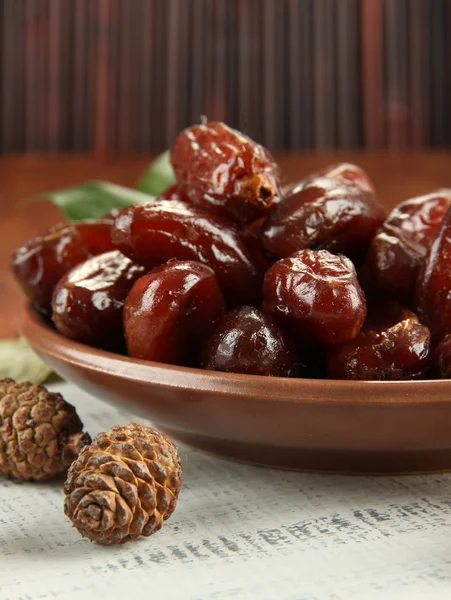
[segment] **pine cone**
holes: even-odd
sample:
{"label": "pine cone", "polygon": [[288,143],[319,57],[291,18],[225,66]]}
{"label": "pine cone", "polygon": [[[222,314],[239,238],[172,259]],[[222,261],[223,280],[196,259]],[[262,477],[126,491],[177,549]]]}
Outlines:
{"label": "pine cone", "polygon": [[134,423],[123,426],[117,426],[95,437],[91,445],[85,447],[69,470],[64,490],[66,495],[64,510],[82,536],[105,545],[125,542],[142,536],[149,536],[161,528],[163,521],[170,517],[175,508],[182,481],[180,458],[176,448],[166,436],[150,428]]}
{"label": "pine cone", "polygon": [[17,383],[11,379],[1,379],[0,384],[0,475],[9,475],[20,480],[45,480],[66,471],[78,455],[82,447],[91,441],[89,434],[82,432],[83,425],[74,408],[64,400],[60,394],[48,392],[43,386],[27,383]]}

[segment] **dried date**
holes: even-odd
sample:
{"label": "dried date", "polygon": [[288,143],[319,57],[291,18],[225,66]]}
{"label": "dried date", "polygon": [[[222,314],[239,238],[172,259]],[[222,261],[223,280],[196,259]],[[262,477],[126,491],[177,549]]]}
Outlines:
{"label": "dried date", "polygon": [[416,286],[414,305],[414,309],[420,318],[430,329],[434,340],[439,340],[451,332],[451,208],[449,208],[445,216],[438,232],[427,254],[419,274]]}
{"label": "dried date", "polygon": [[433,358],[434,368],[434,374],[440,378],[451,379],[451,334],[447,334],[441,341],[436,348],[434,352]]}
{"label": "dried date", "polygon": [[129,355],[136,358],[174,364],[195,364],[202,338],[210,333],[216,321],[224,314],[225,306],[214,271],[206,265],[192,261],[180,261],[174,260],[153,270],[135,283],[127,299],[124,314],[124,323],[127,346]]}
{"label": "dried date", "polygon": [[123,334],[122,316],[125,300],[135,281],[145,273],[144,267],[135,264],[121,253],[115,250],[91,258],[75,267],[65,274],[56,287],[53,296],[52,309],[52,319],[57,329],[66,337],[97,346],[107,346],[115,343]]}
{"label": "dried date", "polygon": [[372,295],[396,300],[408,306],[412,305],[416,282],[421,265],[443,220],[445,214],[451,204],[451,190],[440,190],[426,195],[409,199],[399,204],[389,215],[373,239],[370,246],[365,267],[366,286]]}
{"label": "dried date", "polygon": [[297,354],[293,343],[286,333],[278,326],[272,318],[249,306],[243,306],[228,313],[219,321],[212,335],[206,343],[203,352],[202,366],[207,369],[221,371],[268,376],[281,376],[286,377],[293,376],[298,372],[299,366]]}
{"label": "dried date", "polygon": [[269,215],[261,230],[262,244],[266,251],[280,259],[302,249],[324,249],[334,253],[342,253],[354,259],[360,259],[366,251],[374,233],[384,220],[385,212],[375,193],[341,177],[321,177],[312,180],[300,189],[296,188],[284,198],[277,208]]}
{"label": "dried date", "polygon": [[64,224],[52,228],[42,235],[38,235],[16,250],[11,261],[11,267],[15,278],[27,298],[38,311],[46,316],[50,316],[52,295],[58,281],[67,271],[89,257],[89,250],[83,238],[74,226]]}
{"label": "dried date", "polygon": [[231,305],[248,304],[255,304],[260,301],[262,281],[266,263],[258,246],[251,236],[242,232],[226,219],[181,201],[173,199],[131,206],[122,210],[116,220],[112,235],[113,240],[124,254],[149,268],[157,266],[173,258],[180,260],[194,260],[210,266],[215,272],[224,294]]}
{"label": "dried date", "polygon": [[324,250],[303,250],[273,264],[266,273],[263,287],[264,309],[271,314],[301,340],[312,343],[337,343],[347,341],[357,335],[366,317],[366,305],[365,298],[358,282],[354,266],[350,260],[344,256],[336,256]]}
{"label": "dried date", "polygon": [[221,214],[225,214],[241,222],[248,223],[267,213],[279,201],[280,195],[278,184],[278,169],[270,153],[264,148],[243,134],[219,122],[209,122],[190,127],[182,131],[176,139],[171,149],[171,160],[178,182],[194,204]]}
{"label": "dried date", "polygon": [[89,252],[93,256],[109,252],[116,249],[112,241],[111,236],[112,226],[114,222],[114,217],[106,217],[104,218],[94,219],[79,221],[74,224],[75,229],[79,232],[88,248]]}
{"label": "dried date", "polygon": [[431,337],[428,328],[420,323],[417,317],[409,311],[402,309],[400,305],[390,305],[379,309],[371,315],[359,334],[352,340],[342,344],[329,347],[327,358],[327,373],[329,378],[340,379],[371,380],[392,380],[407,379],[422,376],[429,365],[431,348]]}

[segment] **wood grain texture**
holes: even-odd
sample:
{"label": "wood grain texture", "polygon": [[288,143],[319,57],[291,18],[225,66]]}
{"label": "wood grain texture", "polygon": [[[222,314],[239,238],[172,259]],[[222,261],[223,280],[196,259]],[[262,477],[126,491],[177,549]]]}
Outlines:
{"label": "wood grain texture", "polygon": [[91,151],[103,156],[166,148],[179,130],[206,115],[212,119],[223,119],[272,148],[287,149],[365,148],[451,146],[451,76],[450,0],[232,0],[51,0],[0,0],[0,151]]}
{"label": "wood grain texture", "polygon": [[[43,202],[22,203],[22,201],[38,193],[71,185],[93,178],[108,180],[132,187],[149,161],[151,156],[132,156],[120,158],[98,158],[88,155],[69,156],[30,155],[3,157],[0,162],[0,338],[15,335],[17,328],[17,307],[22,301],[21,295],[9,274],[8,263],[14,249],[29,238],[61,219],[61,214],[53,205]],[[300,153],[277,153],[285,182],[294,181],[315,170],[328,164],[343,160],[354,162],[362,166],[374,180],[380,196],[384,202],[389,207],[404,199],[445,186],[451,187],[451,154],[444,152],[414,153],[360,153],[344,151],[337,153],[304,154]]]}

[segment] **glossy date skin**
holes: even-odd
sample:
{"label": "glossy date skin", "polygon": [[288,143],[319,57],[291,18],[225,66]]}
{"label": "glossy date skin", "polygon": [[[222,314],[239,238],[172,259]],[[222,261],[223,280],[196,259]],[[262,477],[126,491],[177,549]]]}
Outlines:
{"label": "glossy date skin", "polygon": [[260,301],[262,279],[266,263],[257,245],[253,239],[237,229],[227,220],[196,207],[177,200],[160,200],[153,203],[140,204],[124,208],[116,219],[112,234],[113,240],[124,254],[151,269],[173,258],[180,260],[195,260],[211,267],[215,272],[220,286],[230,305],[254,304]]}
{"label": "glossy date skin", "polygon": [[53,294],[52,311],[52,319],[57,329],[65,336],[78,341],[96,346],[107,346],[115,343],[123,335],[123,309],[126,298],[135,281],[145,273],[145,268],[136,264],[116,250],[93,257],[71,269],[58,283]]}
{"label": "glossy date skin", "polygon": [[451,379],[451,334],[447,334],[441,341],[436,348],[434,352],[433,358],[434,368],[434,373],[437,377],[447,379]]}
{"label": "glossy date skin", "polygon": [[329,165],[313,174],[308,176],[301,182],[304,186],[308,184],[313,180],[319,177],[342,178],[356,185],[365,191],[371,192],[375,192],[375,187],[373,182],[366,172],[360,167],[351,163],[338,163]]}
{"label": "glossy date skin", "polygon": [[272,318],[249,306],[244,306],[228,313],[219,321],[213,333],[204,346],[202,357],[202,365],[205,369],[255,375],[288,377],[296,375],[299,366],[297,354],[293,343],[288,336],[275,322]]}
{"label": "glossy date skin", "polygon": [[192,203],[220,214],[225,214],[242,223],[248,223],[267,213],[281,199],[278,184],[278,170],[273,158],[267,150],[243,134],[220,122],[209,122],[190,127],[182,131],[176,139],[171,149],[171,162],[176,175],[177,181],[187,194]]}
{"label": "glossy date skin", "polygon": [[73,224],[82,237],[89,250],[90,254],[94,256],[100,254],[111,251],[116,249],[111,238],[111,234],[112,226],[114,222],[114,217],[109,217],[79,221]]}
{"label": "glossy date skin", "polygon": [[371,242],[365,267],[365,274],[371,294],[390,298],[398,301],[407,306],[412,305],[416,281],[423,261],[451,203],[451,190],[442,189],[426,195],[409,199],[399,204],[389,215]]}
{"label": "glossy date skin", "polygon": [[367,190],[356,184],[341,177],[320,177],[311,180],[300,188],[296,188],[284,198],[277,208],[269,215],[261,229],[261,242],[266,251],[278,258],[284,258],[301,249],[322,249],[359,259],[365,253],[373,235],[385,218],[384,208],[373,191]]}
{"label": "glossy date skin", "polygon": [[366,317],[366,305],[365,298],[358,282],[354,266],[349,259],[341,255],[337,256],[326,251],[302,250],[273,264],[266,273],[263,288],[264,310],[271,314],[293,334],[301,340],[312,344],[344,342],[353,338],[357,335]]}
{"label": "glossy date skin", "polygon": [[433,338],[436,342],[451,333],[451,211],[449,207],[437,234],[427,254],[419,274],[416,286],[414,302],[414,309],[423,323],[430,328]]}
{"label": "glossy date skin", "polygon": [[167,188],[160,194],[158,198],[158,203],[162,200],[174,200],[183,202],[189,205],[190,201],[188,195],[184,191],[181,185],[176,182]]}
{"label": "glossy date skin", "polygon": [[399,305],[389,305],[372,313],[360,332],[353,340],[343,344],[329,347],[327,358],[327,374],[329,378],[338,379],[371,380],[396,380],[422,377],[430,363],[431,345],[431,339],[430,332],[426,326],[422,325],[414,314],[404,309]]}
{"label": "glossy date skin", "polygon": [[207,266],[193,261],[180,261],[174,260],[153,270],[135,283],[127,299],[124,312],[124,326],[127,345],[129,355],[135,358],[180,365],[195,365],[201,340],[210,333],[216,321],[224,314],[225,304],[213,270]]}
{"label": "glossy date skin", "polygon": [[16,250],[11,261],[11,269],[16,280],[27,298],[37,311],[46,316],[50,316],[52,295],[58,281],[68,270],[87,259],[90,255],[89,250],[84,240],[75,227],[64,224],[52,228],[47,232],[32,239]]}

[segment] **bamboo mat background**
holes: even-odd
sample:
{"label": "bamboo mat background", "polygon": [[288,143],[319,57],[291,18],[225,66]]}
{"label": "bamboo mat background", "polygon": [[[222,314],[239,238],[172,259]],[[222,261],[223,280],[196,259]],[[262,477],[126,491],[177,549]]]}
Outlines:
{"label": "bamboo mat background", "polygon": [[220,119],[243,130],[273,149],[397,148],[451,146],[451,0],[0,0],[0,152],[47,151],[93,151],[99,154],[121,154],[166,148],[179,130],[206,115],[211,119]]}

